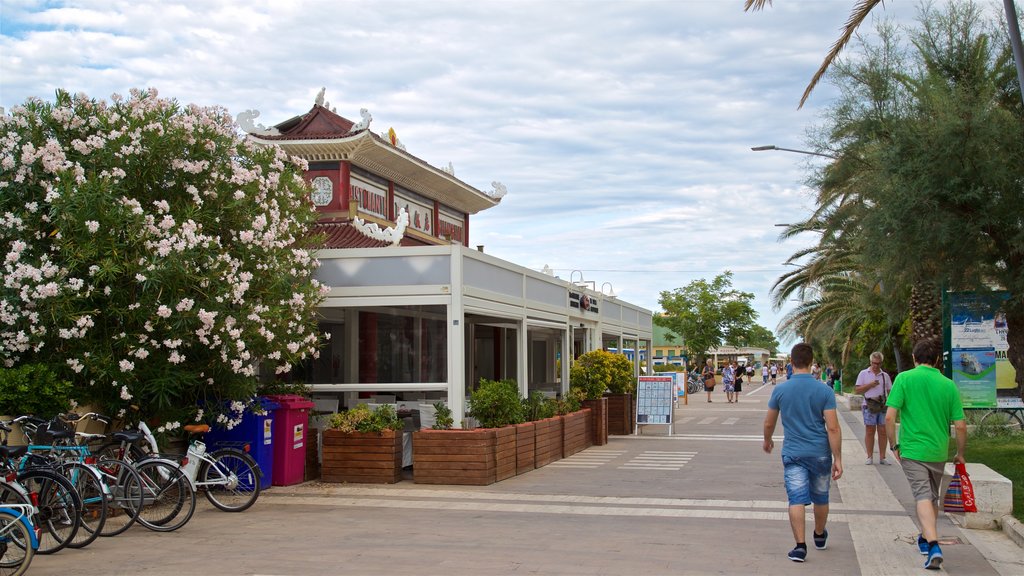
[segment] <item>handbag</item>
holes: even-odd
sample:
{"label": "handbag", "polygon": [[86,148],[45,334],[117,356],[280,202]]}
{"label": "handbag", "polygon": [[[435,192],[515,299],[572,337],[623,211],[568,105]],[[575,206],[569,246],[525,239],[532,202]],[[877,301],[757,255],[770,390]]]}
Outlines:
{"label": "handbag", "polygon": [[948,512],[969,513],[977,512],[973,486],[964,464],[956,463],[954,475],[950,482],[943,499],[943,503],[944,511]]}
{"label": "handbag", "polygon": [[705,369],[703,376],[704,382],[704,386],[710,390],[713,389],[716,383],[714,374],[713,370]]}
{"label": "handbag", "polygon": [[877,397],[867,398],[865,400],[868,412],[872,414],[880,414],[886,411],[886,406],[887,394],[885,388],[885,377],[883,372],[882,381],[882,387],[883,389],[881,398]]}

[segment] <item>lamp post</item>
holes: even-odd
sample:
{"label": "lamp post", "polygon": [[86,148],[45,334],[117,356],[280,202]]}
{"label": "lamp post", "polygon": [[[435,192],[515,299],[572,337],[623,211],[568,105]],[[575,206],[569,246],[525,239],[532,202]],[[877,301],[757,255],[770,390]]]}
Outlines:
{"label": "lamp post", "polygon": [[785,148],[772,145],[755,146],[750,149],[753,151],[783,151],[809,155],[812,155],[824,157],[832,159],[838,159],[838,157],[833,155],[810,151]]}

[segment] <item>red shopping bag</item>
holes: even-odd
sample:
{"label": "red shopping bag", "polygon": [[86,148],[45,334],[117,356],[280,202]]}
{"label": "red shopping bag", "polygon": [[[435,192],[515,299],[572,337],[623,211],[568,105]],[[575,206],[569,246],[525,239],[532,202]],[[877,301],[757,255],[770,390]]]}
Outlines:
{"label": "red shopping bag", "polygon": [[943,505],[944,511],[949,512],[961,513],[970,512],[977,512],[974,494],[973,486],[970,481],[965,465],[958,463],[953,477],[948,486],[943,499]]}

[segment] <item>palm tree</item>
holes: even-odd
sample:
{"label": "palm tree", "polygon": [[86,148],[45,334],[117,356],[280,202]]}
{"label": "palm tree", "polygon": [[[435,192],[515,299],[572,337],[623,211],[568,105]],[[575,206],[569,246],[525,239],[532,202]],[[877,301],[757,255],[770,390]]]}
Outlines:
{"label": "palm tree", "polygon": [[[854,6],[840,36],[833,45],[803,93],[798,108],[802,107],[818,83],[871,12],[877,5],[882,4],[884,0],[858,0]],[[1012,45],[1019,85],[1024,87],[1024,50],[1021,46],[1021,34],[1019,28],[1016,9],[1013,0],[1003,0],[1007,23],[1007,31]],[[761,10],[767,5],[771,5],[773,0],[745,0],[744,11]],[[1022,103],[1024,101],[1024,88],[1021,92]]]}

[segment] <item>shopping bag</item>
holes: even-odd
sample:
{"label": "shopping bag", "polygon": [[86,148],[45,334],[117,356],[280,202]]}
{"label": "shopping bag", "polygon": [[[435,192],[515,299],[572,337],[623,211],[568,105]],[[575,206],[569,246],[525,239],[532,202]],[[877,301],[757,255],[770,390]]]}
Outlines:
{"label": "shopping bag", "polygon": [[964,512],[964,505],[960,473],[956,472],[952,478],[948,486],[943,499],[943,508],[945,512],[960,513]]}
{"label": "shopping bag", "polygon": [[977,508],[975,498],[975,493],[971,481],[964,464],[956,464],[957,473],[960,477],[960,484],[962,492],[963,511],[969,513],[977,513]]}
{"label": "shopping bag", "polygon": [[943,499],[943,507],[945,512],[961,513],[972,512],[977,512],[973,488],[965,465],[957,463],[956,466],[956,471],[948,486]]}

